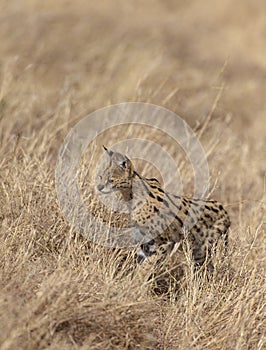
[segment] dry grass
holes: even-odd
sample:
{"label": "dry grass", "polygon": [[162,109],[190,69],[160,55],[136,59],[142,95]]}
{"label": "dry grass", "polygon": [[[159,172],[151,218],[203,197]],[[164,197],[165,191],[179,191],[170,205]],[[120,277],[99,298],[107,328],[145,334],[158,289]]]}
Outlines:
{"label": "dry grass", "polygon": [[[263,223],[265,186],[265,67],[266,63],[265,32],[265,6],[263,1],[170,1],[101,2],[75,1],[1,1],[0,6],[0,245],[1,267],[0,311],[0,350],[16,349],[266,349],[265,302],[265,265],[266,247]],[[167,296],[153,294],[154,286],[141,271],[125,273],[132,260],[131,255],[120,269],[124,253],[95,246],[71,231],[58,206],[55,189],[54,176],[57,152],[70,128],[87,113],[108,104],[124,101],[145,101],[164,106],[183,116],[199,135],[207,153],[211,172],[212,195],[226,204],[232,220],[228,257],[217,260],[214,276],[210,279],[194,276],[184,256],[184,275],[180,282],[171,280]],[[171,145],[166,142],[166,148],[181,165],[181,172],[187,173],[186,167]],[[114,132],[112,137],[105,135],[107,145],[118,139]],[[187,178],[186,193],[190,192],[191,176]]]}

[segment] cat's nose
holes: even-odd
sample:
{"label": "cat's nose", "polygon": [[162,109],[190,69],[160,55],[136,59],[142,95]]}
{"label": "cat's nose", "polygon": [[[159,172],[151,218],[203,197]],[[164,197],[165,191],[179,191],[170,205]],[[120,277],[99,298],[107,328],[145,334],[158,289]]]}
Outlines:
{"label": "cat's nose", "polygon": [[102,191],[104,187],[104,186],[100,184],[100,185],[97,186],[97,189],[100,191]]}

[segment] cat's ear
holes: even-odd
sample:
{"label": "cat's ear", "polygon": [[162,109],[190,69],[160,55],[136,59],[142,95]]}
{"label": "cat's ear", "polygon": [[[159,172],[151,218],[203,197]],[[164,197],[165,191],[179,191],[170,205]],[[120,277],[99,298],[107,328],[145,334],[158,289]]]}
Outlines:
{"label": "cat's ear", "polygon": [[113,151],[112,150],[108,150],[106,146],[103,145],[102,147],[107,154],[111,157],[113,155]]}
{"label": "cat's ear", "polygon": [[118,164],[123,170],[127,170],[131,175],[133,172],[133,167],[132,163],[128,157],[126,156],[124,156],[122,160],[121,158],[118,163]]}
{"label": "cat's ear", "polygon": [[126,156],[125,159],[119,161],[119,166],[124,169],[126,169],[130,166],[130,162],[128,158]]}

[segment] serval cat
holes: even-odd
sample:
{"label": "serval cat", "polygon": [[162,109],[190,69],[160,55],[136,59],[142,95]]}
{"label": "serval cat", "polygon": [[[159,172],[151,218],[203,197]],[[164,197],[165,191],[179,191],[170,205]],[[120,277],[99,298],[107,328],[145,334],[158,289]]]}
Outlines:
{"label": "serval cat", "polygon": [[195,267],[201,267],[208,258],[208,267],[212,270],[212,265],[210,259],[212,251],[219,239],[223,238],[227,245],[228,231],[230,224],[229,216],[223,206],[218,202],[214,200],[204,200],[176,195],[165,192],[158,180],[154,178],[148,179],[141,176],[134,168],[130,159],[124,155],[110,150],[103,146],[109,160],[107,167],[98,175],[97,186],[98,191],[106,195],[112,192],[117,191],[121,194],[129,209],[133,235],[136,243],[140,244],[141,248],[138,253],[138,261],[140,262],[150,256],[159,252],[167,253],[172,251],[176,243],[182,243],[186,237],[192,250],[192,256],[195,263]]}

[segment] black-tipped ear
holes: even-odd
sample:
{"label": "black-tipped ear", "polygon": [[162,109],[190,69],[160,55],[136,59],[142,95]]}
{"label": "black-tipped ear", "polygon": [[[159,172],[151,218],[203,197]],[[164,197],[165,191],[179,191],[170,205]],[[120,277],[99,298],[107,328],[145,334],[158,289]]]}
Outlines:
{"label": "black-tipped ear", "polygon": [[104,151],[106,151],[109,156],[112,156],[113,152],[112,150],[108,150],[106,146],[103,145],[102,148],[103,146]]}

